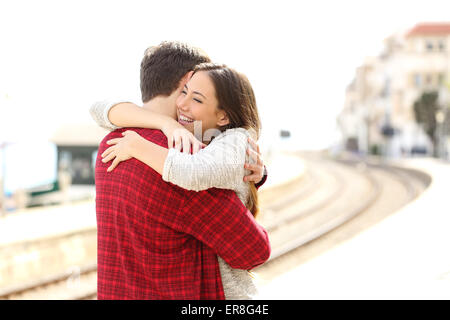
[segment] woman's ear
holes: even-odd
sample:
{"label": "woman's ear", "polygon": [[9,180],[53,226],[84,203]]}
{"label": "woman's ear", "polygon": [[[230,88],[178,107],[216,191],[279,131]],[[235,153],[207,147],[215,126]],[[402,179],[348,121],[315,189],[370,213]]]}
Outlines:
{"label": "woman's ear", "polygon": [[228,116],[227,115],[225,111],[219,110],[217,113],[217,122],[216,124],[220,127],[227,125],[230,123]]}

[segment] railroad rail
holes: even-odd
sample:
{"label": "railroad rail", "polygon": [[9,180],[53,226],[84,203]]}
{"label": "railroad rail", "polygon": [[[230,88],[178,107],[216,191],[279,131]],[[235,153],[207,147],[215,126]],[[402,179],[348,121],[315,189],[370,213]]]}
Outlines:
{"label": "railroad rail", "polygon": [[[287,217],[281,217],[267,227],[274,245],[269,261],[274,260],[283,255],[325,234],[339,226],[365,210],[379,197],[381,187],[378,183],[367,170],[353,175],[352,182],[357,184],[361,188],[360,201],[353,203],[347,202],[345,206],[342,206],[342,202],[348,201],[350,192],[354,192],[354,188],[349,185],[347,181],[350,170],[337,170],[336,166],[333,170],[326,170],[323,165],[320,169],[323,175],[325,171],[336,180],[336,182],[330,193],[320,201],[311,206],[304,206],[301,202],[295,204],[295,207],[289,208],[292,213]],[[331,189],[329,182],[326,189]],[[292,230],[292,232],[287,232],[287,230]],[[356,182],[355,179],[360,179]]]}

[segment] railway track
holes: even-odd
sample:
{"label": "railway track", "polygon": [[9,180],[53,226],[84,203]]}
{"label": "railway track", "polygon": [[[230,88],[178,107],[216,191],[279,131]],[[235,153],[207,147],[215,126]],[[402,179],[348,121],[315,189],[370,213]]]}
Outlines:
{"label": "railway track", "polygon": [[[258,276],[268,279],[286,270],[289,265],[297,265],[309,257],[355,234],[379,221],[419,195],[430,182],[429,177],[420,172],[373,163],[366,163],[351,161],[334,161],[313,155],[302,155],[308,166],[307,174],[290,188],[290,192],[283,196],[278,196],[263,206],[260,222],[268,231],[272,246],[272,254],[268,262],[254,271]],[[92,264],[79,268],[74,268],[58,275],[21,286],[0,290],[0,299],[66,299],[75,300],[96,299],[96,265]]]}
{"label": "railway track", "polygon": [[[278,217],[273,223],[265,226],[269,233],[273,249],[269,262],[315,239],[341,225],[370,206],[379,196],[381,187],[377,181],[371,176],[368,170],[355,170],[334,164],[331,169],[329,163],[323,163],[319,164],[316,159],[316,173],[320,172],[321,177],[316,176],[316,179],[321,179],[326,188],[321,188],[313,192],[308,199],[301,199],[290,204],[276,213]],[[319,196],[326,190],[327,196]],[[355,197],[360,201],[354,201]]]}
{"label": "railway track", "polygon": [[338,184],[345,189],[328,199],[327,203],[314,210],[306,215],[302,213],[304,209],[300,201],[292,211],[298,210],[299,215],[293,215],[286,225],[286,220],[280,219],[268,228],[273,250],[268,262],[254,271],[262,278],[268,280],[292,267],[300,264],[328,249],[340,242],[350,238],[365,229],[380,221],[417,197],[430,184],[431,178],[422,172],[370,162],[366,163],[354,161],[336,161],[308,155],[302,155],[307,162],[313,163],[324,171],[334,171],[335,175],[339,172],[346,182]]}
{"label": "railway track", "polygon": [[39,300],[43,299],[48,300],[88,300],[95,299],[97,294],[96,289],[97,265],[94,263],[81,267],[76,267],[70,268],[64,272],[48,277],[43,278],[33,282],[0,290],[0,300]]}

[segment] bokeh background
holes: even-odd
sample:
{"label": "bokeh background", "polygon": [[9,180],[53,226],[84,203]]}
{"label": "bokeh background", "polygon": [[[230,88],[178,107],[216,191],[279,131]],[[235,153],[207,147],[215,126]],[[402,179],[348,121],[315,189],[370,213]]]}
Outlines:
{"label": "bokeh background", "polygon": [[[164,40],[178,40],[203,48],[214,61],[224,63],[246,74],[254,87],[262,120],[263,129],[260,146],[269,164],[274,154],[301,150],[326,151],[334,155],[348,152],[360,156],[370,155],[391,158],[422,156],[448,160],[450,147],[449,83],[450,67],[450,24],[448,20],[449,4],[445,1],[349,1],[234,1],[221,2],[203,1],[6,1],[0,3],[0,177],[2,183],[0,225],[8,217],[21,214],[35,208],[87,200],[92,204],[95,195],[93,174],[97,145],[106,132],[96,127],[87,110],[94,101],[112,98],[130,100],[140,104],[139,75],[140,62],[145,49]],[[285,170],[276,170],[275,180],[288,179],[292,159],[281,165]]]}

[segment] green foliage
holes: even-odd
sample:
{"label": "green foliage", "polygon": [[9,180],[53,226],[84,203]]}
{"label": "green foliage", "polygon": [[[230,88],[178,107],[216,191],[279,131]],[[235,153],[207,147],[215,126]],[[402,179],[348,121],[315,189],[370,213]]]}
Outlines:
{"label": "green foliage", "polygon": [[375,155],[381,155],[381,149],[380,145],[376,144],[372,144],[370,147],[370,154]]}
{"label": "green foliage", "polygon": [[434,145],[436,141],[435,130],[436,132],[436,115],[438,108],[438,94],[435,90],[430,92],[425,92],[415,101],[414,106],[414,111],[416,122],[422,126],[429,137],[433,142]]}

